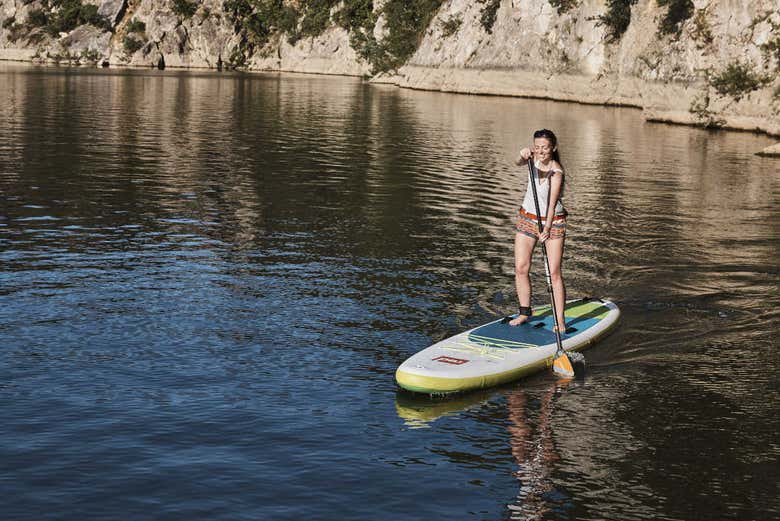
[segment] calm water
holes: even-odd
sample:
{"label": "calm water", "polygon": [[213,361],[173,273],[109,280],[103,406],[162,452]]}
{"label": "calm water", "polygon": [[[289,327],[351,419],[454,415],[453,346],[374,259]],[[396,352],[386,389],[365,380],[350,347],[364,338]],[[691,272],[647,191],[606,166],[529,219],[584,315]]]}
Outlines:
{"label": "calm water", "polygon": [[[780,324],[780,162],[751,155],[773,141],[768,137],[643,123],[638,111],[527,100],[417,92],[329,77],[19,68],[0,68],[0,511],[3,519],[442,520],[572,519],[601,520],[771,519],[780,516],[777,328]],[[448,400],[419,399],[396,390],[393,370],[408,356],[436,341],[514,309],[511,218],[525,187],[524,173],[510,163],[533,129],[544,126],[557,130],[569,176],[570,225],[564,272],[571,296],[592,295],[616,299],[625,314],[620,329],[587,353],[587,375],[566,386],[546,373],[504,387]],[[535,261],[535,303],[545,302],[538,257]]]}

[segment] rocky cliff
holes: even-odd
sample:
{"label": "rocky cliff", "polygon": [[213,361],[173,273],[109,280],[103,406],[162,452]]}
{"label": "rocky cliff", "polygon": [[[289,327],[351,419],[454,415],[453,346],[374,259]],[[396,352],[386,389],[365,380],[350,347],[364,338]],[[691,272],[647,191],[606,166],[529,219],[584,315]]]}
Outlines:
{"label": "rocky cliff", "polygon": [[360,75],[405,87],[458,92],[540,97],[600,104],[628,105],[643,109],[646,119],[708,126],[756,130],[780,136],[780,0],[379,0],[71,0],[0,0],[0,59],[117,66],[232,67],[241,69]]}

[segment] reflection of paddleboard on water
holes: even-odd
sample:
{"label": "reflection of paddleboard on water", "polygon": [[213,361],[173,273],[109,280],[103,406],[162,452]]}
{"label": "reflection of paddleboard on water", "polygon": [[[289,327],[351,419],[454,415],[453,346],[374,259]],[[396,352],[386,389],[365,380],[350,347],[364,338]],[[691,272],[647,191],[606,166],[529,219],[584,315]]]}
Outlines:
{"label": "reflection of paddleboard on water", "polygon": [[[411,391],[429,394],[443,394],[490,387],[511,381],[550,366],[556,353],[556,341],[553,329],[553,318],[549,305],[539,308],[527,322],[519,326],[511,326],[504,320],[498,320],[443,340],[415,354],[400,365],[396,372],[396,380],[401,387]],[[565,311],[567,330],[562,336],[562,346],[567,351],[579,351],[587,348],[609,333],[617,323],[620,312],[615,304],[606,300],[585,298],[567,302]]]}
{"label": "reflection of paddleboard on water", "polygon": [[496,394],[496,390],[484,390],[471,393],[464,394],[448,399],[444,399],[408,393],[398,393],[396,397],[396,411],[399,417],[403,419],[407,427],[414,428],[423,428],[428,427],[435,421],[444,417],[456,416],[475,408],[482,407]]}

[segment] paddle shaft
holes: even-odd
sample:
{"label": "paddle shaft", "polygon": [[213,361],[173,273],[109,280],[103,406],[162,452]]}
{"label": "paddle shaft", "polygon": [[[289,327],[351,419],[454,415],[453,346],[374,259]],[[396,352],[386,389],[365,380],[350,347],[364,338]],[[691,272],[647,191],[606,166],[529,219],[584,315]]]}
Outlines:
{"label": "paddle shaft", "polygon": [[[555,302],[554,292],[552,286],[549,264],[545,243],[542,241],[541,246],[545,268],[547,288],[550,297],[555,327],[555,332],[557,348],[556,357],[564,353],[561,337]],[[539,233],[543,232],[544,226],[542,221],[535,180],[533,161],[533,155],[527,161],[529,172],[529,176],[536,213]]]}

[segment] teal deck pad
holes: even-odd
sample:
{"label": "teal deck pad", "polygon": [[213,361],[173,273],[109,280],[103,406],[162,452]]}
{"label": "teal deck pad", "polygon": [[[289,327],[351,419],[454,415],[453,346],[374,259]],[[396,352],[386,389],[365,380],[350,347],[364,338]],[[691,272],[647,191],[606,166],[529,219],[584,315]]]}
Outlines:
{"label": "teal deck pad", "polygon": [[[536,347],[556,343],[555,334],[553,330],[554,320],[551,313],[547,311],[531,317],[524,324],[517,326],[512,326],[499,320],[477,328],[469,333],[469,341],[479,344],[495,347],[512,348],[523,348]],[[597,324],[602,319],[593,317],[602,314],[604,309],[600,307],[590,312],[578,317],[567,318],[567,328],[572,328],[576,330],[561,335],[562,340],[575,336],[586,331]]]}

